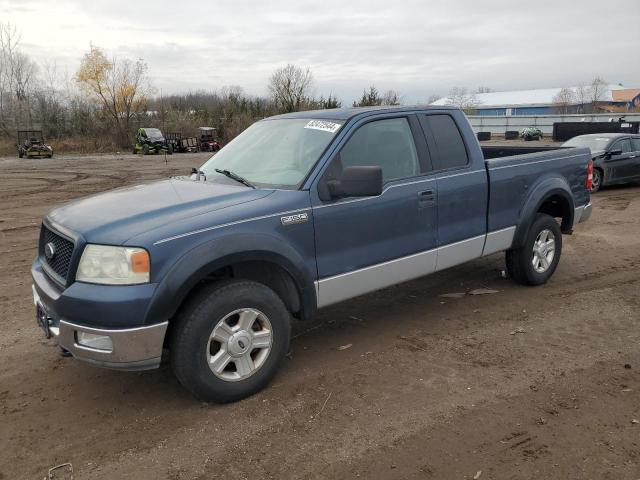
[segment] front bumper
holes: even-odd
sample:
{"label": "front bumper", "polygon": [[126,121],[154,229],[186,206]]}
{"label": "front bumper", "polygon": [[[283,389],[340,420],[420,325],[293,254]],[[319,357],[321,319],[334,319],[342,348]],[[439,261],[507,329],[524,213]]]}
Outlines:
{"label": "front bumper", "polygon": [[[148,304],[148,296],[152,295],[154,291],[146,286],[116,287],[81,284],[74,284],[76,288],[69,287],[64,291],[59,291],[43,272],[37,258],[32,268],[33,286],[33,298],[37,313],[36,320],[47,336],[54,338],[61,347],[67,350],[76,358],[100,367],[124,370],[144,370],[156,368],[160,365],[165,335],[168,327],[168,321],[147,325],[142,323],[142,313]],[[85,341],[86,334],[102,337],[105,342],[100,348],[96,348]]]}
{"label": "front bumper", "polygon": [[574,224],[583,222],[587,221],[590,217],[592,213],[592,203],[590,202],[585,205],[575,208],[574,219]]}
{"label": "front bumper", "polygon": [[[145,370],[159,367],[162,355],[162,347],[169,322],[163,322],[155,325],[126,329],[102,329],[78,325],[61,319],[57,320],[50,316],[46,306],[42,302],[34,286],[33,288],[34,302],[39,313],[37,320],[39,326],[44,327],[47,335],[55,339],[59,345],[69,352],[77,359],[106,368],[125,370]],[[106,349],[93,347],[79,343],[79,336],[83,333],[110,338],[111,347]]]}

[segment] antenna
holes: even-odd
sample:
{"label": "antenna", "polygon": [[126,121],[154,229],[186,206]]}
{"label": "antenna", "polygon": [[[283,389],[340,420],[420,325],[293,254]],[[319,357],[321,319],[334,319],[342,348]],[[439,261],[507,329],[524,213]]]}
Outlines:
{"label": "antenna", "polygon": [[[162,89],[161,87],[160,91],[161,103],[161,116],[162,130],[165,135],[166,135],[165,121],[164,104]],[[166,147],[164,150],[164,155],[165,165],[169,164],[168,163],[167,154],[168,145],[168,141]],[[166,143],[166,139],[165,137],[165,141]]]}

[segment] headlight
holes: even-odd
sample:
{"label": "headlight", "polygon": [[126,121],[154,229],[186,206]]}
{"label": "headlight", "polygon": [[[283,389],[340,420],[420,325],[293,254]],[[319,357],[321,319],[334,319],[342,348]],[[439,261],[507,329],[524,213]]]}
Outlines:
{"label": "headlight", "polygon": [[89,244],[85,248],[82,255],[76,276],[77,281],[100,284],[123,285],[148,283],[150,278],[150,261],[148,252],[141,248]]}

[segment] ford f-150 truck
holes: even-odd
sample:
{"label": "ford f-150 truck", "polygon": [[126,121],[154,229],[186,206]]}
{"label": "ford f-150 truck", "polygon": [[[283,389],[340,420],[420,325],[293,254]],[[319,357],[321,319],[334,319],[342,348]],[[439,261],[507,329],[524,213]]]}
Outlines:
{"label": "ford f-150 truck", "polygon": [[291,317],[306,320],[323,307],[504,250],[508,273],[518,284],[543,285],[556,270],[562,250],[562,236],[590,216],[591,156],[588,149],[526,149],[527,154],[511,147],[480,147],[462,111],[451,107],[381,107],[300,112],[272,117],[253,124],[192,174],[104,193],[57,207],[43,219],[38,254],[32,265],[33,293],[39,326],[73,357],[99,366],[117,369],[152,369],[167,358],[180,382],[201,400],[223,402],[237,400],[260,390],[273,378],[289,348]]}

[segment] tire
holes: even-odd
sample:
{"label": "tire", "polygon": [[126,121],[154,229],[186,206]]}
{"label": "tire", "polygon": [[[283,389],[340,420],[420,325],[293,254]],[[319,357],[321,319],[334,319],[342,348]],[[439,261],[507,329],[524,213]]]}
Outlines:
{"label": "tire", "polygon": [[168,146],[167,153],[170,155],[172,155],[174,151],[173,148],[173,147],[170,143]]}
{"label": "tire", "polygon": [[24,153],[21,151],[19,151],[18,154],[19,158],[23,158],[24,157]]}
{"label": "tire", "polygon": [[149,153],[149,146],[145,144],[145,145],[142,146],[142,151],[143,155],[148,155]]}
{"label": "tire", "polygon": [[[195,294],[179,312],[170,342],[171,363],[175,375],[181,384],[195,396],[203,401],[221,403],[236,401],[254,394],[264,388],[276,374],[289,347],[290,337],[290,315],[281,299],[274,291],[262,284],[253,281],[231,280],[207,286]],[[265,334],[270,331],[269,347],[254,349],[255,335],[261,335],[262,341],[266,342]],[[249,322],[252,315],[259,314],[252,322],[253,328],[243,329],[240,314],[246,314]],[[212,338],[216,329],[228,337],[224,344]],[[209,364],[217,361],[224,367],[215,374]],[[251,357],[250,366],[246,366],[247,356]],[[219,327],[223,323],[227,324],[225,328]],[[229,327],[236,320],[236,325]],[[256,367],[252,372],[250,367]],[[257,326],[260,330],[254,331]]]}
{"label": "tire", "polygon": [[[559,262],[562,250],[562,235],[560,227],[554,218],[546,214],[537,214],[529,229],[523,247],[506,251],[506,266],[510,277],[517,283],[524,285],[540,285],[546,283],[553,274]],[[537,249],[537,257],[533,247],[541,244],[537,242],[544,240],[544,232],[548,232],[548,240],[553,240],[553,251],[551,256],[551,243],[545,242],[545,250]],[[533,266],[535,261],[538,266]],[[546,251],[547,255],[541,255]]]}
{"label": "tire", "polygon": [[602,188],[603,172],[598,168],[594,168],[593,171],[593,175],[591,193],[595,193],[600,190],[601,186]]}

